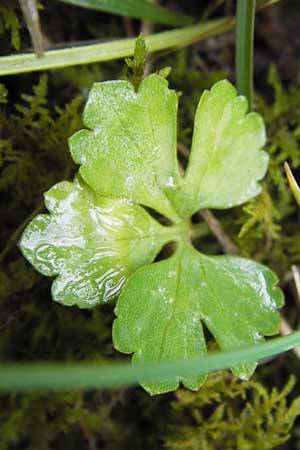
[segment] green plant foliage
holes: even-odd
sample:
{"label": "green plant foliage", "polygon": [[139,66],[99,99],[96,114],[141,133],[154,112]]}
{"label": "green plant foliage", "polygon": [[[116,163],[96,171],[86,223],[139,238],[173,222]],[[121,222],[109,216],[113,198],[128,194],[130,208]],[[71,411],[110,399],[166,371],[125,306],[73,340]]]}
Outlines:
{"label": "green plant foliage", "polygon": [[[105,195],[117,197],[121,196],[154,209],[177,222],[180,220],[168,195],[174,197],[174,188],[179,182],[179,173],[176,157],[176,123],[177,97],[174,91],[168,89],[166,80],[156,75],[149,75],[141,84],[137,94],[130,82],[118,81],[95,84],[90,94],[84,113],[84,123],[90,129],[95,131],[81,130],[70,139],[70,149],[75,162],[81,164],[80,173],[84,180],[96,191]],[[124,143],[126,143],[126,158],[123,157],[124,151]]]}
{"label": "green plant foliage", "polygon": [[0,87],[0,103],[7,103],[7,98],[8,92],[4,85],[1,82]]}
{"label": "green plant foliage", "polygon": [[[228,350],[263,340],[263,336],[275,334],[278,329],[278,309],[282,304],[282,292],[274,286],[278,279],[269,269],[241,258],[205,256],[193,249],[190,241],[191,225],[187,219],[198,210],[205,207],[228,208],[242,203],[258,194],[261,188],[258,182],[266,172],[268,156],[260,149],[265,142],[264,126],[260,116],[254,113],[247,114],[247,104],[244,98],[238,97],[234,88],[228,81],[221,81],[202,95],[196,114],[191,156],[185,175],[180,175],[176,151],[176,131],[177,97],[174,91],[169,90],[167,81],[159,75],[150,75],[139,84],[138,92],[128,81],[114,81],[94,84],[84,112],[84,123],[87,128],[76,133],[69,141],[72,156],[80,166],[80,175],[95,193],[79,182],[56,185],[46,196],[46,205],[52,216],[40,216],[31,223],[23,235],[21,246],[24,253],[39,271],[48,275],[60,274],[53,286],[53,298],[68,305],[90,306],[107,300],[119,290],[129,273],[135,272],[125,285],[116,307],[117,320],[114,325],[113,337],[116,348],[125,353],[134,353],[133,362],[169,360],[204,354],[206,349],[201,322],[209,329],[221,349]],[[184,378],[179,374],[175,378],[142,385],[151,393],[160,393],[175,389],[180,381],[195,391],[205,379],[198,376]],[[136,268],[152,261],[163,244],[172,241],[178,242],[175,254],[165,261],[143,267],[135,273]],[[150,207],[175,224],[160,226],[134,204]],[[242,378],[248,378],[254,369],[255,363],[232,368]],[[153,322],[157,328],[153,334]]]}
{"label": "green plant foliage", "polygon": [[247,203],[247,205],[243,208],[246,213],[250,216],[248,220],[244,223],[239,233],[239,238],[243,238],[249,231],[252,228],[258,223],[262,224],[265,231],[269,240],[275,239],[279,236],[278,232],[279,228],[273,220],[279,217],[277,211],[273,205],[272,200],[265,186],[264,187],[260,194],[254,199]]}
{"label": "green plant foliage", "polygon": [[[262,341],[262,335],[276,334],[280,322],[276,310],[282,303],[282,295],[280,290],[273,287],[277,279],[270,270],[253,262],[241,258],[223,257],[208,257],[191,248],[185,248],[166,260],[140,270],[131,278],[119,299],[115,311],[118,318],[114,323],[113,334],[116,348],[126,353],[136,352],[133,358],[134,362],[152,361],[192,357],[206,352],[206,345],[201,324],[201,320],[214,336],[220,349],[227,350]],[[180,380],[186,387],[195,390],[204,382],[205,376],[183,377],[179,373],[176,379],[162,380],[158,383],[144,383],[144,387],[151,393],[163,392],[177,389]],[[247,379],[255,368],[255,364],[249,363],[232,369],[241,379]],[[152,323],[156,324],[155,335],[152,329]]]}
{"label": "green plant foliage", "polygon": [[[269,392],[260,384],[254,381],[248,381],[241,384],[229,376],[216,374],[209,377],[205,388],[194,394],[184,390],[177,391],[176,396],[178,401],[173,402],[174,414],[173,422],[170,426],[168,435],[164,439],[166,449],[174,450],[236,450],[250,450],[254,449],[267,450],[275,448],[289,439],[291,430],[295,420],[300,414],[300,399],[296,398],[288,404],[287,397],[296,382],[292,376],[281,391],[274,388]],[[192,416],[192,422],[188,417]]]}
{"label": "green plant foliage", "polygon": [[[62,103],[53,107],[47,99],[47,78],[42,76],[30,95],[23,93],[16,106],[0,105],[0,121],[3,127],[0,142],[0,188],[1,204],[0,209],[1,223],[0,232],[1,250],[0,254],[1,268],[0,272],[1,330],[0,354],[2,358],[23,356],[42,348],[45,343],[45,327],[49,330],[48,340],[55,334],[50,325],[51,320],[50,316],[39,310],[36,302],[42,298],[47,299],[44,283],[39,284],[40,276],[27,265],[15,245],[23,228],[37,213],[43,211],[42,193],[61,178],[69,178],[73,165],[66,143],[68,135],[77,130],[81,124],[81,115],[79,111],[82,98],[78,96],[69,103]],[[34,321],[37,321],[33,334],[30,329]],[[8,98],[13,98],[13,91]]]}
{"label": "green plant foliage", "polygon": [[286,162],[285,164],[285,169],[289,184],[291,191],[292,191],[296,201],[300,207],[300,188],[291,171],[288,164]]}
{"label": "green plant foliage", "polygon": [[[80,448],[84,449],[96,441],[94,434],[98,433],[104,442],[106,448],[117,449],[118,444],[122,445],[132,437],[126,433],[126,421],[112,417],[116,410],[115,403],[120,409],[119,402],[124,400],[124,391],[108,394],[95,394],[95,400],[96,404],[93,410],[89,404],[89,400],[80,391],[61,394],[51,393],[25,395],[11,398],[6,404],[7,411],[1,410],[0,414],[1,434],[0,449],[15,448],[21,445],[28,450],[47,450],[54,447],[60,450],[64,448]],[[119,436],[122,429],[123,436]]]}
{"label": "green plant foliage", "polygon": [[[207,419],[215,404],[214,396],[220,395],[218,404],[230,409],[237,423],[246,404],[252,405],[251,385],[254,380],[241,382],[224,371],[216,375],[211,375],[199,392],[180,390],[173,394],[151,397],[139,388],[99,392],[57,394],[53,392],[21,395],[1,395],[0,448],[16,450],[67,450],[92,448],[93,439],[102,450],[162,449],[170,439],[172,445],[187,450],[196,437],[193,433],[190,441],[181,436],[182,426],[191,430],[195,425],[194,412],[202,402],[196,408],[193,400],[203,396],[206,401],[201,408],[203,420]],[[89,309],[67,308],[50,301],[50,281],[37,273],[24,259],[13,245],[2,264],[0,284],[0,328],[1,332],[0,355],[2,361],[32,360],[55,361],[106,361],[123,356],[114,351],[111,341],[112,308],[107,304],[100,308]],[[49,95],[45,95],[44,107],[55,125],[40,130],[37,124],[41,118],[36,114],[33,121],[36,127],[28,134],[29,125],[25,128],[19,126],[20,114],[14,111],[13,102],[28,104],[19,98],[20,77],[15,78],[16,88],[9,88],[10,108],[1,104],[2,137],[11,140],[13,147],[23,159],[27,156],[32,165],[24,167],[27,176],[15,179],[15,187],[7,186],[2,188],[0,240],[2,249],[10,241],[10,237],[41,203],[42,193],[59,180],[69,178],[71,161],[66,143],[67,137],[81,127],[80,100],[72,106],[69,99],[79,93],[85,96],[93,81],[120,78],[120,64],[107,63],[60,70],[50,74],[48,82]],[[261,205],[263,192],[267,191],[272,207],[268,212],[277,228],[277,239],[272,239],[270,251],[265,247],[268,231],[265,219],[258,220],[240,240],[237,235],[244,223],[252,217],[241,207],[225,211],[213,211],[229,236],[238,243],[243,254],[255,256],[259,252],[263,261],[279,273],[282,281],[289,272],[291,263],[300,264],[300,243],[298,207],[288,187],[281,163],[286,158],[281,157],[276,164],[270,163],[262,193],[245,206]],[[178,140],[189,148],[191,143],[191,128],[200,93],[228,74],[217,71],[205,70],[198,58],[199,53],[196,46],[176,52],[159,64],[172,66],[169,82],[181,92],[178,125]],[[289,99],[285,110],[273,121],[275,102],[265,92],[256,99],[256,106],[264,116],[267,127],[267,152],[276,145],[275,156],[285,149],[283,140],[279,146],[275,134],[285,128],[289,141],[298,141],[296,136],[300,107],[299,87],[287,88],[278,80],[283,95]],[[281,386],[292,372],[299,381],[299,363],[292,353],[262,366],[255,375],[255,382],[266,386]],[[206,222],[200,222],[194,230],[200,237],[197,241],[198,248],[208,253],[220,252],[219,244],[211,237]],[[291,439],[285,444],[273,446],[279,450],[296,449],[299,445],[299,423],[295,422],[290,429]],[[217,414],[204,431],[211,448],[226,449],[223,439],[214,442],[209,429],[218,430]],[[284,436],[293,416],[286,414],[286,420],[277,421],[276,435]],[[290,306],[285,310],[292,325],[297,326],[290,289],[286,289]],[[226,440],[235,443],[237,432],[231,421],[227,421]],[[37,77],[26,75],[21,92],[31,93],[31,84],[36,84]],[[278,190],[270,174],[270,169],[283,179],[283,190]],[[255,408],[257,427],[266,417],[266,409]],[[297,165],[300,157],[300,152],[289,164],[298,180]],[[298,381],[286,403],[300,395]],[[253,432],[248,439],[254,449],[261,448]],[[278,412],[285,416],[286,408],[268,412],[269,420]],[[183,411],[182,393],[189,398]],[[12,78],[7,80],[7,88],[13,84]],[[215,345],[209,340],[209,348],[215,350]],[[235,390],[242,393],[231,399]],[[59,106],[60,114],[56,110],[54,103]],[[247,426],[243,423],[243,435]],[[180,434],[175,431],[180,425]],[[283,210],[276,207],[283,204]],[[263,201],[267,209],[268,202]]]}
{"label": "green plant foliage", "polygon": [[[46,51],[43,58],[36,58],[35,53],[20,54],[8,56],[4,56],[0,58],[0,75],[7,75],[60,68],[93,63],[97,62],[114,60],[132,55],[134,50],[135,38],[130,39],[126,38],[90,45],[81,45],[77,47],[66,47],[58,50],[50,51]],[[188,45],[195,40],[199,41],[206,38],[211,35],[219,34],[223,31],[227,31],[233,27],[233,21],[227,18],[223,18],[206,22],[202,22],[196,25],[190,26],[169,31],[164,31],[147,36],[146,42],[150,52],[165,49],[169,49],[183,45]]]}
{"label": "green plant foliage", "polygon": [[156,449],[164,448],[186,450],[202,449],[207,450],[240,449],[272,449],[288,439],[295,419],[300,413],[299,398],[288,402],[288,396],[294,383],[292,378],[284,389],[267,391],[262,384],[252,380],[239,382],[227,373],[217,373],[209,377],[204,387],[196,393],[181,389],[173,397],[161,396],[149,399],[142,391],[123,390],[107,392],[92,392],[85,394],[79,391],[67,393],[40,393],[12,396],[9,400],[2,397],[0,418],[1,432],[0,450],[23,448],[27,450],[70,449],[75,447],[81,449],[89,448],[93,443],[106,450],[114,450],[136,448]]}
{"label": "green plant foliage", "polygon": [[6,5],[0,5],[0,35],[4,34],[6,30],[10,32],[11,45],[13,46],[15,50],[20,50],[20,23],[17,15],[14,8],[10,6]]}
{"label": "green plant foliage", "polygon": [[295,174],[300,165],[300,155],[299,151],[300,141],[300,92],[298,87],[294,86],[285,89],[278,77],[275,67],[271,65],[268,78],[273,91],[273,97],[267,102],[265,98],[257,95],[255,100],[257,108],[264,118],[268,136],[265,149],[270,155],[270,162],[262,193],[243,207],[242,209],[236,210],[234,224],[229,216],[222,218],[222,223],[230,235],[236,236],[243,256],[253,256],[257,259],[266,263],[276,270],[279,275],[283,276],[289,269],[291,264],[300,264],[300,238],[298,230],[298,218],[295,212],[293,195],[289,188],[284,168],[284,163],[287,159],[292,170]]}
{"label": "green plant foliage", "polygon": [[147,50],[145,40],[141,34],[136,40],[134,50],[133,58],[125,58],[125,61],[130,70],[129,77],[130,81],[135,88],[136,92],[143,78],[144,74],[144,68],[146,60],[146,54]]}
{"label": "green plant foliage", "polygon": [[101,302],[105,303],[117,295],[128,275],[136,270],[141,266],[151,262],[164,244],[172,237],[172,230],[165,229],[147,214],[144,209],[125,200],[119,199],[109,199],[96,194],[78,177],[73,183],[67,182],[58,183],[45,194],[45,204],[51,215],[41,215],[36,217],[27,228],[23,235],[20,246],[24,255],[40,272],[47,276],[59,275],[52,286],[52,298],[69,306],[76,304],[81,307],[92,307]]}
{"label": "green plant foliage", "polygon": [[[234,87],[225,82],[219,82],[212,88],[210,92],[206,91],[202,96],[196,112],[195,123],[191,153],[185,179],[187,187],[187,198],[191,201],[190,213],[208,207],[220,209],[228,208],[242,203],[258,194],[261,189],[257,181],[262,179],[267,169],[268,157],[266,153],[260,151],[265,142],[265,133],[263,121],[260,116],[255,113],[246,114],[247,110],[247,100],[241,96],[237,96]],[[244,150],[251,145],[251,151]]]}
{"label": "green plant foliage", "polygon": [[[44,74],[38,83],[33,89],[33,95],[21,94],[21,101],[15,105],[15,111],[8,115],[4,109],[0,110],[0,120],[3,127],[3,133],[0,140],[0,192],[5,192],[9,199],[11,208],[22,207],[33,203],[33,209],[37,206],[41,191],[47,189],[61,177],[68,177],[74,163],[70,159],[66,142],[68,135],[80,127],[81,121],[79,110],[82,101],[80,96],[76,96],[72,101],[62,107],[56,105],[50,113],[47,107],[47,78]],[[3,217],[8,217],[6,212]],[[13,187],[14,192],[9,191]]]}
{"label": "green plant foliage", "polygon": [[279,172],[278,167],[279,163],[283,166],[284,160],[289,160],[294,169],[298,168],[300,164],[299,151],[300,134],[299,121],[299,112],[300,96],[299,89],[294,86],[290,87],[289,91],[285,91],[279,80],[275,67],[271,65],[269,73],[268,80],[274,91],[274,101],[270,106],[261,99],[257,101],[262,113],[266,119],[266,125],[269,130],[269,141],[268,149],[271,156],[271,161],[269,169],[269,176],[277,188],[281,195],[276,198],[276,206],[281,212],[281,214],[285,214],[287,210],[287,199],[291,198],[287,187],[285,175],[282,166]]}

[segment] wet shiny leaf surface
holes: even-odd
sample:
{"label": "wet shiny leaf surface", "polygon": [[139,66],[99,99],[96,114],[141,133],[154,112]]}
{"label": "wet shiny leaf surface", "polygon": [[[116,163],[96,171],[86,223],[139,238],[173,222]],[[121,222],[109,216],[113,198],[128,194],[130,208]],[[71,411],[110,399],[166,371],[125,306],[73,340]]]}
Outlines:
{"label": "wet shiny leaf surface", "polygon": [[124,197],[157,210],[171,219],[177,220],[178,216],[172,204],[172,197],[174,189],[179,181],[178,165],[176,157],[176,131],[177,97],[175,91],[169,90],[167,81],[158,75],[151,75],[142,81],[137,93],[128,81],[114,81],[95,84],[91,92],[84,114],[84,123],[92,131],[82,130],[71,137],[70,142],[71,153],[76,163],[81,164],[80,173],[87,183],[96,191],[104,195],[116,197]]}
{"label": "wet shiny leaf surface", "polygon": [[149,263],[153,260],[163,244],[169,238],[166,234],[168,230],[160,225],[146,213],[144,209],[125,200],[104,198],[92,191],[84,182],[77,178],[74,182],[62,182],[56,185],[45,194],[45,203],[51,215],[42,214],[36,217],[27,228],[23,235],[20,246],[27,259],[43,274],[49,276],[57,276],[52,287],[53,299],[67,305],[77,305],[81,307],[92,307],[99,303],[104,303],[115,297],[119,292],[128,275],[142,265]]}
{"label": "wet shiny leaf surface", "polygon": [[[113,329],[114,344],[121,352],[134,353],[133,363],[152,362],[193,357],[206,353],[206,344],[203,332],[202,323],[206,326],[215,339],[220,350],[230,350],[261,342],[264,335],[271,335],[277,332],[279,324],[279,316],[277,309],[283,302],[282,292],[274,286],[278,280],[270,270],[259,264],[242,258],[227,256],[208,256],[201,254],[191,247],[187,245],[169,259],[138,270],[128,281],[125,289],[119,297],[115,311],[117,316]],[[158,383],[147,383],[143,385],[152,395],[176,389],[181,381],[186,387],[195,390],[204,382],[205,376],[184,377],[179,374],[176,378],[163,380]],[[234,373],[244,379],[250,376],[256,365],[251,363],[233,368]]]}
{"label": "wet shiny leaf surface", "polygon": [[[41,215],[34,219],[24,232],[20,246],[27,259],[43,274],[56,277],[52,287],[53,298],[65,304],[91,307],[114,298],[121,292],[115,311],[117,316],[113,329],[115,348],[126,353],[134,353],[133,362],[165,361],[205,354],[207,347],[202,326],[207,327],[220,349],[226,351],[261,342],[265,336],[277,334],[279,326],[278,309],[283,303],[281,291],[275,287],[277,278],[267,267],[241,258],[225,256],[205,256],[192,247],[193,225],[190,220],[192,213],[203,208],[226,208],[243,203],[260,191],[259,181],[265,174],[269,157],[261,149],[266,139],[262,119],[255,113],[247,114],[247,100],[237,96],[234,87],[225,79],[201,96],[196,115],[192,148],[187,171],[183,176],[179,175],[176,146],[177,96],[164,78],[155,74],[144,79],[136,92],[128,81],[112,81],[94,84],[84,112],[84,123],[87,128],[76,133],[69,141],[73,158],[80,166],[80,176],[73,182],[60,182],[46,193],[45,200],[50,215]],[[189,389],[198,389],[205,379],[204,375],[184,376],[179,375],[159,382],[142,384],[152,394],[175,390],[181,381]],[[173,256],[150,266],[163,245],[175,241]],[[231,369],[242,378],[248,378],[256,367],[254,362]],[[171,220],[172,226],[163,226],[145,210],[144,206],[150,207]]]}

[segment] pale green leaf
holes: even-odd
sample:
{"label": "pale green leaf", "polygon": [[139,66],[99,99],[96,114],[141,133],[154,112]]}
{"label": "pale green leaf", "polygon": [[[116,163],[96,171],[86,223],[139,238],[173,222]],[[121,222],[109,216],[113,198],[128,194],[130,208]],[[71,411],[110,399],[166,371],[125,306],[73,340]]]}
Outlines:
{"label": "pale green leaf", "polygon": [[95,84],[90,94],[84,113],[84,124],[92,131],[82,130],[71,137],[70,142],[71,153],[76,163],[81,164],[80,173],[87,183],[97,192],[109,196],[126,198],[155,209],[173,220],[178,222],[178,215],[172,204],[173,191],[179,180],[179,174],[176,156],[176,129],[177,97],[175,92],[168,89],[168,84],[166,80],[158,75],[151,75],[142,81],[137,93],[128,81],[113,81]]}
{"label": "pale green leaf", "polygon": [[189,215],[202,208],[229,208],[243,203],[258,194],[261,188],[258,182],[265,174],[268,162],[268,155],[261,149],[265,142],[265,130],[262,118],[256,113],[247,114],[247,101],[245,97],[237,95],[235,88],[226,80],[222,80],[214,85],[210,91],[205,91],[201,97],[195,117],[194,131],[191,154],[184,182],[188,204]]}
{"label": "pale green leaf", "polygon": [[[133,359],[134,363],[163,361],[190,357],[207,353],[202,324],[206,326],[214,337],[220,349],[226,351],[261,342],[264,335],[272,335],[278,332],[279,318],[277,310],[282,304],[282,293],[275,285],[278,279],[269,269],[257,263],[242,258],[227,256],[205,256],[189,246],[183,246],[171,258],[140,269],[130,277],[118,300],[115,311],[117,316],[113,329],[114,344],[118,350],[127,353],[134,353]],[[141,383],[152,394],[169,391],[177,388],[180,381],[189,389],[197,389],[204,381],[203,375],[185,377],[179,374],[175,377],[161,380],[160,382]],[[232,369],[240,378],[248,378],[255,368],[255,363],[248,363]]]}
{"label": "pale green leaf", "polygon": [[96,194],[80,178],[72,182],[62,182],[56,185],[45,194],[45,203],[50,213],[37,216],[26,229],[22,237],[20,245],[22,251],[28,260],[43,274],[49,276],[57,276],[52,286],[53,299],[66,305],[77,305],[81,307],[92,307],[99,303],[106,302],[115,297],[129,274],[141,266],[152,261],[166,240],[170,240],[171,228],[163,227],[156,222],[144,209],[125,200],[119,199],[108,199]]}
{"label": "pale green leaf", "polygon": [[[260,343],[266,336],[278,333],[279,317],[277,310],[282,304],[282,292],[275,286],[277,277],[264,266],[241,258],[225,256],[204,256],[189,245],[195,231],[189,217],[199,209],[206,207],[225,208],[239,204],[256,195],[260,191],[259,181],[265,173],[268,157],[261,149],[265,138],[263,122],[257,114],[246,114],[247,104],[243,97],[237,97],[235,90],[227,80],[220,82],[202,96],[196,115],[192,151],[187,171],[183,177],[179,174],[176,147],[176,129],[177,97],[164,78],[158,75],[150,75],[141,82],[137,91],[128,81],[111,81],[94,85],[84,112],[84,122],[87,129],[77,132],[70,140],[71,153],[75,161],[81,165],[80,172],[85,181],[59,183],[46,194],[46,205],[51,214],[38,216],[25,231],[21,244],[25,256],[44,274],[57,277],[53,285],[53,298],[66,304],[87,307],[106,301],[118,294],[123,286],[116,308],[117,319],[114,324],[114,344],[121,352],[134,353],[133,361],[137,363],[187,359],[207,353],[203,327],[207,327],[222,352]],[[162,378],[160,382],[144,380],[143,385],[151,394],[174,390],[180,382],[190,389],[198,389],[205,379],[203,371],[189,376],[179,370],[176,376]],[[177,246],[173,257],[149,266],[164,244],[175,240]],[[150,207],[169,218],[176,225],[162,226],[151,217],[142,206]],[[247,362],[231,369],[242,378],[249,377],[256,364]]]}

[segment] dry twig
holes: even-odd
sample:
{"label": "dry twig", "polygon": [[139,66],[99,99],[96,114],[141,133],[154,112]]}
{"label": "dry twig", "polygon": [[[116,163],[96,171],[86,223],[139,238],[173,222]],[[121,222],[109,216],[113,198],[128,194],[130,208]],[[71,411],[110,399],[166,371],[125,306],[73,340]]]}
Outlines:
{"label": "dry twig", "polygon": [[214,235],[217,239],[225,253],[233,255],[237,255],[239,253],[239,249],[236,245],[231,239],[224,231],[219,222],[210,210],[204,209],[199,212],[199,214],[201,217],[207,224]]}

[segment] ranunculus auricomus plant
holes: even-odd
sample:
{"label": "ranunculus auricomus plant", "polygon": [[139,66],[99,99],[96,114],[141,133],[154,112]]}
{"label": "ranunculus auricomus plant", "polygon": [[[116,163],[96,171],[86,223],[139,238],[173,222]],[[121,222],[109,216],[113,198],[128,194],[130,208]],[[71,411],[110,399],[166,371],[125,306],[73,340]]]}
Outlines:
{"label": "ranunculus auricomus plant", "polygon": [[[193,248],[191,215],[204,208],[226,209],[243,203],[260,193],[260,182],[266,171],[269,157],[261,149],[265,142],[264,123],[257,113],[247,113],[247,102],[227,80],[220,81],[202,95],[196,112],[192,147],[185,175],[180,174],[177,158],[176,139],[177,96],[162,76],[154,74],[145,78],[136,92],[128,81],[111,81],[94,84],[84,111],[84,123],[87,128],[70,137],[70,149],[74,161],[80,165],[79,174],[73,182],[64,181],[54,186],[45,195],[45,204],[50,213],[37,216],[24,231],[20,246],[27,259],[44,275],[55,277],[52,287],[53,299],[65,305],[77,305],[81,308],[88,308],[117,299],[115,310],[116,318],[113,325],[113,339],[116,349],[125,353],[133,353],[133,363],[179,359],[205,354],[207,350],[203,324],[209,330],[221,350],[229,350],[261,342],[265,336],[277,334],[279,325],[278,309],[283,303],[282,293],[276,286],[277,278],[267,267],[243,258],[232,256],[208,256]],[[176,377],[141,384],[152,394],[175,390],[180,383],[193,390],[199,389],[205,379],[204,375],[182,376],[179,372]],[[231,368],[241,378],[248,378],[255,368],[255,362]],[[153,263],[163,245],[174,242],[174,253],[165,259]],[[149,213],[150,208],[169,220],[159,220]]]}

